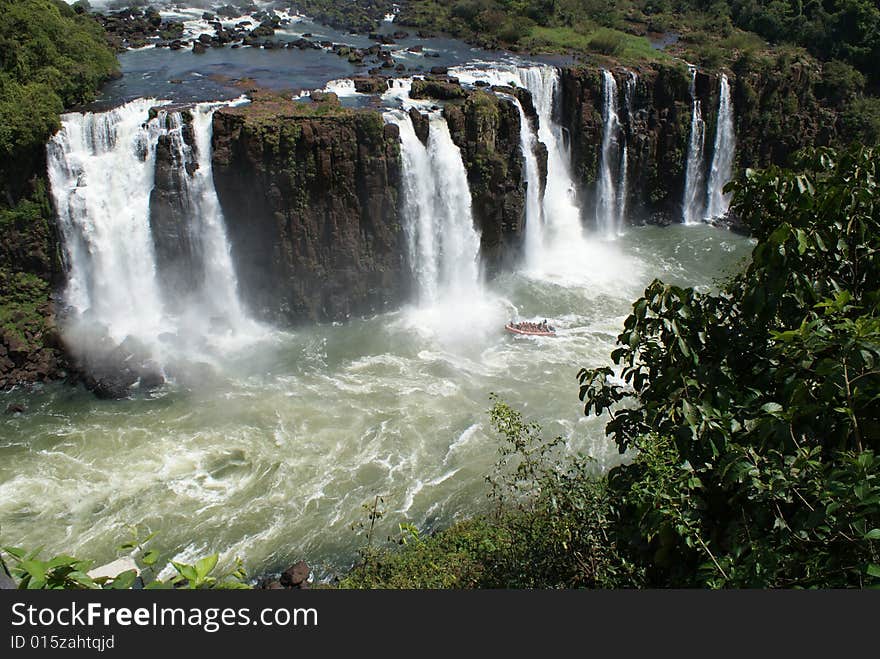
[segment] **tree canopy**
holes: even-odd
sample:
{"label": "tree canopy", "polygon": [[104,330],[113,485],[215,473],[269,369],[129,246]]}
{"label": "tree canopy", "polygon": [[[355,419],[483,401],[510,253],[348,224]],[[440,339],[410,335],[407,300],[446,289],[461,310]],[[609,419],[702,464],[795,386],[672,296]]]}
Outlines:
{"label": "tree canopy", "polygon": [[49,136],[59,126],[59,115],[64,108],[91,100],[101,84],[118,69],[116,58],[105,42],[100,26],[90,17],[78,14],[65,3],[58,0],[0,0],[0,164],[0,179],[10,196],[16,196],[9,191],[10,178],[19,178],[22,172],[31,172],[35,152],[39,152]]}

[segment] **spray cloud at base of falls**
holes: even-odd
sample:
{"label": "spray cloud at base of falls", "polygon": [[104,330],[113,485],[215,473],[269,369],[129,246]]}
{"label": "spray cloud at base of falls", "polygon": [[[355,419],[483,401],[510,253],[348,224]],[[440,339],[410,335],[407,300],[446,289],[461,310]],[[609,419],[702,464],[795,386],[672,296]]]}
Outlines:
{"label": "spray cloud at base of falls", "polygon": [[[134,340],[153,359],[160,363],[201,352],[213,342],[226,346],[257,328],[240,307],[223,217],[213,185],[210,144],[213,111],[222,104],[199,104],[186,112],[167,109],[162,101],[139,99],[108,112],[63,115],[61,131],[48,144],[48,172],[63,242],[68,280],[64,298],[69,310],[68,333],[87,351],[99,344],[117,345],[127,339]],[[170,180],[183,225],[170,228],[176,239],[171,241],[178,256],[188,261],[179,267],[192,273],[188,290],[173,286],[164,280],[165,250],[161,247],[151,212],[156,182],[157,145],[165,140],[171,162]]]}

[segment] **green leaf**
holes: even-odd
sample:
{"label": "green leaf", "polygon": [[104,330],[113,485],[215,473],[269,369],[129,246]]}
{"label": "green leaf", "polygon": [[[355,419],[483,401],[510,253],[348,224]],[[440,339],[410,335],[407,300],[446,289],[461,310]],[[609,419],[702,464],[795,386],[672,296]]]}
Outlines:
{"label": "green leaf", "polygon": [[696,427],[698,424],[698,420],[694,408],[686,399],[682,399],[682,403],[684,416],[688,423],[692,427]]}
{"label": "green leaf", "polygon": [[3,547],[2,550],[9,554],[18,560],[22,560],[26,556],[26,551],[20,548],[10,547]]}
{"label": "green leaf", "polygon": [[18,567],[30,576],[32,580],[41,580],[45,581],[46,566],[47,565],[40,561],[28,560],[22,560]]}
{"label": "green leaf", "polygon": [[85,573],[80,571],[74,571],[67,575],[66,579],[73,582],[81,585],[89,589],[93,589],[97,587],[97,583]]}
{"label": "green leaf", "polygon": [[45,564],[46,571],[57,567],[68,566],[72,566],[78,563],[80,561],[73,557],[61,555],[53,558]]}
{"label": "green leaf", "polygon": [[866,573],[870,576],[877,577],[875,578],[880,578],[880,565],[874,564],[869,564],[867,568]]}
{"label": "green leaf", "polygon": [[864,538],[868,540],[880,540],[880,528],[876,528],[869,531],[865,534]]}
{"label": "green leaf", "polygon": [[110,587],[115,590],[126,590],[131,588],[134,584],[137,578],[138,574],[136,570],[128,570],[121,573],[114,578]]}
{"label": "green leaf", "polygon": [[145,553],[141,559],[144,565],[149,567],[154,565],[158,560],[160,556],[158,551],[150,550]]}
{"label": "green leaf", "polygon": [[219,555],[216,553],[198,560],[195,565],[195,570],[198,576],[197,581],[202,581],[214,568],[218,564]]}
{"label": "green leaf", "polygon": [[193,566],[172,561],[172,565],[181,576],[191,582],[194,582],[198,580],[197,572]]}
{"label": "green leaf", "polygon": [[777,403],[773,402],[765,403],[761,408],[761,410],[775,416],[776,415],[783,410],[783,406]]}

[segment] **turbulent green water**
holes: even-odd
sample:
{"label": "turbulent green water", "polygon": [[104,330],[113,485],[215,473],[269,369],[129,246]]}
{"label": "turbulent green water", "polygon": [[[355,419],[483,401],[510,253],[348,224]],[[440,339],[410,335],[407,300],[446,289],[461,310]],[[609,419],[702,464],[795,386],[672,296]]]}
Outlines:
{"label": "turbulent green water", "polygon": [[[0,416],[0,543],[61,551],[102,561],[116,558],[115,546],[128,539],[128,525],[139,523],[158,534],[152,543],[167,558],[189,558],[218,550],[225,560],[240,556],[251,574],[273,570],[304,556],[324,574],[350,566],[362,541],[350,526],[365,517],[361,505],[381,494],[386,502],[380,537],[405,520],[433,529],[486,506],[485,478],[497,456],[497,440],[487,422],[491,391],[544,426],[547,435],[564,434],[571,450],[588,452],[606,469],[620,460],[613,445],[602,435],[603,420],[583,417],[575,376],[579,367],[604,364],[632,301],[655,276],[680,284],[707,287],[740,264],[752,247],[747,239],[705,226],[633,229],[615,243],[595,243],[578,264],[565,264],[559,276],[508,274],[488,284],[485,299],[460,301],[431,309],[406,309],[366,319],[283,332],[271,331],[243,348],[214,356],[213,364],[188,368],[154,396],[114,402],[97,400],[84,390],[59,384],[0,395],[0,405],[24,403],[26,414]],[[550,320],[559,330],[558,338],[515,338],[502,330],[511,317]]]}

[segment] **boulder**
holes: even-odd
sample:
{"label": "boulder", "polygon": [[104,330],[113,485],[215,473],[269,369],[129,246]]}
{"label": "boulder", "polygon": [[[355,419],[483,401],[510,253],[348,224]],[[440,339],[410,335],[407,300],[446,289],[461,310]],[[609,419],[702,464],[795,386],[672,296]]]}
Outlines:
{"label": "boulder", "polygon": [[468,96],[467,91],[457,84],[439,80],[414,80],[411,87],[410,93],[410,97],[414,99],[425,99],[430,98],[440,100],[448,100],[463,99]]}
{"label": "boulder", "polygon": [[300,588],[307,587],[307,583],[310,573],[310,569],[305,561],[300,560],[281,574],[280,581],[281,585],[287,588]]}
{"label": "boulder", "polygon": [[383,94],[388,88],[387,78],[383,77],[363,77],[361,78],[353,78],[355,89],[358,93],[373,94]]}
{"label": "boulder", "polygon": [[427,145],[430,123],[428,116],[420,112],[414,107],[409,110],[409,115],[411,119],[416,135],[423,144]]}

